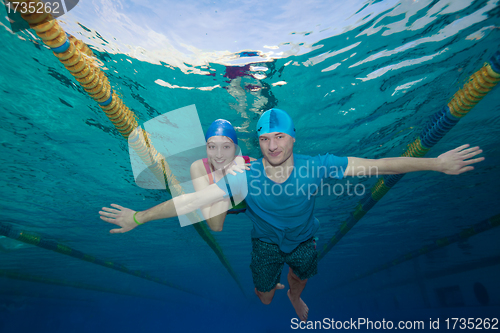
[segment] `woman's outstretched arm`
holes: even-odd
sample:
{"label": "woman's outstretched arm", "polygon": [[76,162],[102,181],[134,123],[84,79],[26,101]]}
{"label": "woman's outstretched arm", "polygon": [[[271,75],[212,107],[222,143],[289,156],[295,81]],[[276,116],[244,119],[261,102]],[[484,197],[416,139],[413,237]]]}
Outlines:
{"label": "woman's outstretched arm", "polygon": [[102,220],[119,226],[120,228],[110,230],[110,233],[122,233],[130,231],[139,225],[153,220],[164,219],[180,215],[184,215],[193,211],[201,207],[223,199],[225,192],[219,188],[216,184],[213,184],[200,191],[179,196],[162,203],[147,210],[143,211],[135,211],[125,207],[115,204],[110,205],[114,208],[103,207],[99,213]]}
{"label": "woman's outstretched arm", "polygon": [[[121,228],[109,230],[112,233],[123,233],[131,230],[140,225],[153,220],[163,219],[186,214],[207,205],[223,200],[226,193],[217,186],[217,184],[213,184],[199,191],[178,196],[144,211],[135,211],[125,207],[115,204],[110,205],[114,208],[103,207],[99,213],[102,220],[119,226]],[[226,172],[231,175],[236,175],[236,172],[243,173],[248,166],[234,164]]]}

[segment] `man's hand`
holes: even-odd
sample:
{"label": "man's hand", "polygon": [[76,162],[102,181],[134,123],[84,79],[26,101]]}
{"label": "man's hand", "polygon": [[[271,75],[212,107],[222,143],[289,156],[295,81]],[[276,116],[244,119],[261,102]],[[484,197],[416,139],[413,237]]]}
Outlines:
{"label": "man's hand", "polygon": [[475,168],[469,165],[480,162],[484,160],[484,157],[473,159],[469,159],[483,152],[479,147],[467,148],[471,145],[467,144],[442,154],[437,158],[439,163],[439,171],[451,175],[457,175],[474,169]]}
{"label": "man's hand", "polygon": [[117,209],[114,209],[106,207],[101,208],[105,211],[99,211],[100,217],[103,220],[110,223],[120,226],[122,228],[110,230],[110,233],[122,233],[127,232],[133,229],[139,225],[135,223],[134,218],[133,218],[135,211],[115,204],[111,204],[112,208],[113,207]]}

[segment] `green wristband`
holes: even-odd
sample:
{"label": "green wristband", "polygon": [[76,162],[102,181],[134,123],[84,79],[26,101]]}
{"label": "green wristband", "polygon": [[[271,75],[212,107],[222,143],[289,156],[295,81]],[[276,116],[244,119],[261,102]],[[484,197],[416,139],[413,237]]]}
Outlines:
{"label": "green wristband", "polygon": [[133,216],[133,218],[135,222],[137,225],[141,225],[143,223],[139,223],[136,218],[136,214],[139,212],[136,211]]}

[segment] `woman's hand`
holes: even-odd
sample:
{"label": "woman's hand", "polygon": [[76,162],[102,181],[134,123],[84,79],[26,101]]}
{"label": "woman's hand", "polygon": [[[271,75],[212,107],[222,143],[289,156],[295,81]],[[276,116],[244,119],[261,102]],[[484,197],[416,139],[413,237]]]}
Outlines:
{"label": "woman's hand", "polygon": [[220,170],[216,170],[213,172],[214,180],[216,183],[221,179],[223,178],[224,174],[227,174],[236,175],[236,172],[242,173],[246,170],[250,170],[250,163],[245,163],[245,159],[237,157],[231,163],[224,167],[224,169]]}
{"label": "woman's hand", "polygon": [[225,170],[225,172],[230,174],[232,175],[236,175],[236,172],[242,173],[246,170],[250,170],[250,163],[245,163],[237,162],[236,159],[233,163],[228,166]]}
{"label": "woman's hand", "polygon": [[102,207],[103,211],[99,211],[100,217],[103,220],[121,227],[118,229],[114,229],[110,230],[110,233],[122,233],[127,232],[133,229],[139,225],[134,221],[134,214],[137,212],[132,210],[115,204],[111,204],[112,207],[117,208],[115,209],[110,208],[106,207]]}
{"label": "woman's hand", "polygon": [[240,156],[236,156],[232,163],[228,165],[225,169],[225,172],[236,176],[236,172],[243,173],[245,169],[246,170],[250,170],[250,163],[245,163],[245,159],[244,158]]}
{"label": "woman's hand", "polygon": [[437,158],[440,163],[439,171],[451,175],[457,175],[475,169],[470,164],[478,163],[484,160],[484,157],[473,159],[469,159],[483,152],[479,147],[467,148],[470,146],[466,144],[442,154]]}

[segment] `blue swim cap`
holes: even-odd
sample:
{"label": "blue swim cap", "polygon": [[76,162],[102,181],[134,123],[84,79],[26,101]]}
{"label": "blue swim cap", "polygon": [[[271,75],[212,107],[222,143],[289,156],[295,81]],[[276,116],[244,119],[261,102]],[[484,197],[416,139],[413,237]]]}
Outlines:
{"label": "blue swim cap", "polygon": [[263,113],[258,122],[257,127],[257,132],[258,136],[265,134],[274,132],[278,132],[285,133],[295,138],[295,130],[293,121],[286,111],[274,108]]}
{"label": "blue swim cap", "polygon": [[218,119],[213,122],[210,126],[206,133],[205,138],[207,142],[209,138],[213,136],[225,136],[230,138],[234,143],[234,144],[238,145],[237,135],[235,130],[229,121],[222,119]]}

